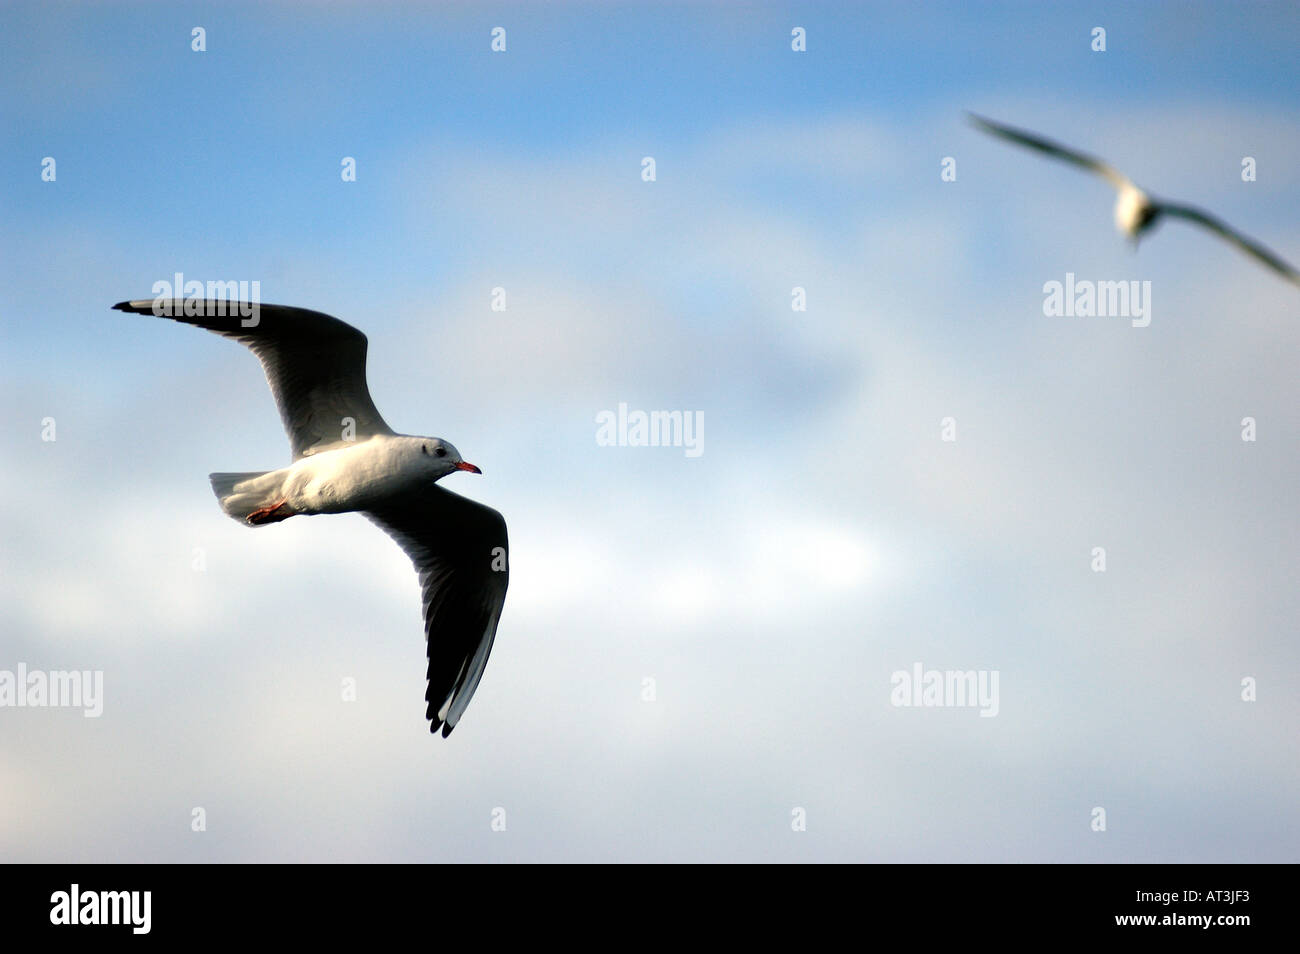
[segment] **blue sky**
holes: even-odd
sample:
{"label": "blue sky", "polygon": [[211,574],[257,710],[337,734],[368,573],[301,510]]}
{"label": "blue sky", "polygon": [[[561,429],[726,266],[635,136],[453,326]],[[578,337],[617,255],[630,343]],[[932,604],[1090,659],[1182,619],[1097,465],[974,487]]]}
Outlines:
{"label": "blue sky", "polygon": [[[1295,861],[1297,647],[1299,294],[1209,234],[1165,223],[1135,251],[1112,229],[1109,185],[981,136],[962,120],[973,109],[1106,157],[1154,192],[1203,205],[1293,261],[1300,259],[1299,15],[1278,5],[443,5],[45,5],[0,7],[0,275],[4,278],[0,665],[104,670],[105,714],[0,708],[0,856],[23,860],[484,860]],[[256,361],[213,335],[108,310],[178,271],[202,280],[259,280],[263,301],[317,307],[368,334],[372,394],[395,429],[446,437],[485,472],[446,484],[502,510],[511,528],[512,585],[492,661],[460,728],[445,744],[425,732],[417,581],[401,551],[359,516],[295,521],[253,533],[220,514],[205,475],[287,464],[287,446]],[[925,667],[1000,672],[1000,714],[891,706],[891,673]],[[596,415],[617,405],[702,412],[705,453],[596,445]],[[1152,282],[1152,324],[1044,316],[1043,284],[1080,278]],[[358,679],[358,702],[339,702],[343,677]],[[489,51],[492,27],[507,28],[507,52]],[[793,26],[807,29],[808,52],[790,51]],[[357,182],[340,181],[342,157],[357,158]],[[1242,678],[1258,680],[1258,702],[1240,700]],[[207,52],[190,51],[192,27],[206,28]],[[1244,416],[1258,420],[1258,441],[1239,439]],[[208,811],[208,831],[189,830],[194,806]],[[1089,568],[1094,546],[1107,547],[1106,573]],[[1107,52],[1090,49],[1092,27],[1106,27]],[[808,311],[790,310],[793,287],[807,289]],[[656,157],[657,181],[641,181],[642,157]],[[492,288],[507,289],[507,311],[489,309]],[[942,158],[956,159],[957,181],[940,181]]]}

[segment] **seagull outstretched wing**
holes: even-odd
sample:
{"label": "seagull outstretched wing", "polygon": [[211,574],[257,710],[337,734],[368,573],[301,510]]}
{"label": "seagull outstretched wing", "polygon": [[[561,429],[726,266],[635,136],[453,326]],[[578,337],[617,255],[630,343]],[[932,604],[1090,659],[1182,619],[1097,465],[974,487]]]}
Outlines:
{"label": "seagull outstretched wing", "polygon": [[1287,280],[1300,285],[1300,272],[1263,245],[1250,239],[1227,225],[1215,216],[1193,206],[1165,202],[1161,201],[1156,205],[1160,213],[1184,219],[1204,226],[1276,272]]}
{"label": "seagull outstretched wing", "polygon": [[490,654],[508,586],[507,534],[505,521],[499,512],[437,486],[391,499],[364,514],[393,537],[413,561],[421,582],[428,657],[427,717],[433,732],[441,727],[444,738],[453,730],[476,690]]}
{"label": "seagull outstretched wing", "polygon": [[993,135],[1038,151],[1070,163],[1102,176],[1118,189],[1135,186],[1128,178],[1108,164],[1097,158],[1068,148],[1038,135],[993,121],[970,112],[969,118],[976,127]]}
{"label": "seagull outstretched wing", "polygon": [[367,340],[361,331],[332,316],[303,308],[264,304],[257,305],[256,324],[246,328],[237,303],[221,301],[178,300],[164,301],[156,312],[154,299],[121,302],[112,307],[125,312],[163,316],[212,331],[246,346],[259,358],[291,443],[294,460],[342,444],[346,418],[352,420],[353,437],[359,441],[378,434],[393,435],[370,397],[365,372]]}

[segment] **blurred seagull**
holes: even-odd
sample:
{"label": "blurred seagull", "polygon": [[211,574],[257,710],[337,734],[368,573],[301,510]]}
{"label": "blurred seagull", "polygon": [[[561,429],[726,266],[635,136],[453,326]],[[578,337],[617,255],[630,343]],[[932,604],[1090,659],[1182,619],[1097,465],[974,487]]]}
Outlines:
{"label": "blurred seagull", "polygon": [[434,485],[438,479],[458,471],[480,474],[479,468],[464,461],[454,446],[438,438],[397,435],[383,421],[369,394],[365,371],[367,339],[359,330],[329,315],[300,308],[217,301],[148,299],[114,304],[117,311],[166,317],[215,332],[250,348],[261,362],[290,441],[294,462],[288,467],[268,472],[212,473],[209,480],[224,512],[248,526],[263,526],[295,516],[359,511],[386,531],[413,560],[421,584],[428,659],[427,719],[445,738],[458,723],[478,685],[492,647],[508,584],[506,524],[498,512]]}
{"label": "blurred seagull", "polygon": [[1154,226],[1161,215],[1181,218],[1208,228],[1273,270],[1285,279],[1300,286],[1300,272],[1265,247],[1234,230],[1217,218],[1195,207],[1154,199],[1117,170],[1097,158],[1072,150],[1032,133],[1001,124],[974,114],[968,114],[973,124],[985,132],[1071,163],[1103,177],[1118,190],[1118,198],[1114,212],[1117,228],[1136,244],[1144,233]]}

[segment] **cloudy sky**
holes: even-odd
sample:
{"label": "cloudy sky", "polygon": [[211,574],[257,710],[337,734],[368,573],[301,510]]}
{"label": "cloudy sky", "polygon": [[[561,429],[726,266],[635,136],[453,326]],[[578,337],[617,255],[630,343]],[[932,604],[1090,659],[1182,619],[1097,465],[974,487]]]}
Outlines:
{"label": "cloudy sky", "polygon": [[[981,135],[963,121],[971,109],[1104,155],[1152,191],[1203,205],[1292,260],[1300,259],[1300,16],[1287,5],[891,5],[216,5],[28,3],[0,8],[1,437],[0,670],[101,670],[104,710],[0,707],[0,858],[30,861],[406,860],[1295,861],[1300,854],[1298,507],[1300,292],[1204,231],[1172,222],[1132,249],[1113,229],[1109,185]],[[396,430],[445,437],[485,471],[444,484],[501,510],[511,529],[511,588],[491,661],[465,720],[447,741],[427,733],[418,583],[405,555],[360,515],[301,520],[251,532],[220,514],[206,474],[285,466],[288,447],[257,362],[241,348],[190,328],[108,310],[178,272],[200,280],[258,280],[263,301],[319,308],[367,332],[374,400]],[[619,406],[702,414],[703,450],[598,445],[596,416]],[[1150,282],[1150,321],[1044,315],[1045,283],[1075,280]],[[894,705],[897,671],[996,672],[998,709]]]}

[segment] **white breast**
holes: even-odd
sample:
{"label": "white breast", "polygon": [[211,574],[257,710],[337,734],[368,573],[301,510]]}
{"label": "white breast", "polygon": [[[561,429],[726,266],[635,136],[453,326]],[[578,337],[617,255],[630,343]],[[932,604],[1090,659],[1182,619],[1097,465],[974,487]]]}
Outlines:
{"label": "white breast", "polygon": [[1131,237],[1136,234],[1142,223],[1143,214],[1149,203],[1149,199],[1141,190],[1130,186],[1120,190],[1115,209],[1115,220],[1117,228],[1127,236]]}
{"label": "white breast", "polygon": [[305,458],[292,465],[284,494],[294,508],[306,513],[336,513],[365,509],[373,502],[400,490],[415,478],[400,438],[379,435],[351,446],[328,451]]}

